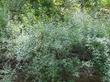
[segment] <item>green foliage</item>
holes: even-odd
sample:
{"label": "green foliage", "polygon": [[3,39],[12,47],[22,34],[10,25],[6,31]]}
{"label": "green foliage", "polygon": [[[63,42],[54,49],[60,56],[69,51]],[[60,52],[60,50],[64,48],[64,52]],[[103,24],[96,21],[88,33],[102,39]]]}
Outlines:
{"label": "green foliage", "polygon": [[54,18],[54,19],[57,18],[61,20],[63,20],[63,18],[66,11],[67,13],[68,8],[69,10],[71,6],[72,8],[72,6],[75,1],[73,0],[74,1],[68,0],[30,0],[31,7],[35,10],[35,14],[34,12],[35,16],[39,17],[43,18],[41,17]]}
{"label": "green foliage", "polygon": [[[65,0],[31,0],[27,1],[23,0],[17,1],[19,0],[10,0],[12,1],[7,0],[5,1],[1,0],[2,5],[0,7],[0,61],[2,65],[0,71],[0,77],[2,82],[10,82],[14,81],[23,82],[74,82],[76,78],[80,77],[80,73],[81,69],[88,67],[89,68],[94,68],[97,72],[98,70],[99,75],[104,82],[109,82],[110,80],[110,63],[109,65],[110,59],[110,39],[109,41],[110,35],[110,25],[109,23],[110,19],[108,18],[107,20],[103,19],[95,19],[86,13],[76,12],[70,14],[71,10],[69,10],[74,1],[75,4],[76,2],[77,1]],[[84,0],[86,1],[85,6],[89,7],[94,5],[96,3],[89,0]],[[62,18],[63,17],[62,21],[58,18]]]}
{"label": "green foliage", "polygon": [[[15,36],[14,43],[15,44],[14,49],[15,50],[14,53],[16,54],[16,58],[19,62],[23,61],[24,63],[23,65],[21,64],[16,68],[23,71],[22,72],[24,73],[25,78],[24,78],[26,81],[31,80],[31,82],[38,81],[38,82],[43,81],[47,82],[49,81],[56,82],[65,81],[69,82],[74,81],[75,77],[78,77],[79,69],[83,67],[82,63],[82,61],[85,61],[85,59],[81,59],[81,55],[85,53],[87,53],[89,57],[90,55],[90,60],[87,60],[93,63],[93,67],[95,67],[97,71],[98,70],[102,77],[106,78],[110,75],[108,75],[109,67],[108,60],[109,62],[109,41],[107,31],[105,28],[104,23],[100,25],[100,21],[96,20],[95,20],[89,16],[90,15],[79,13],[75,13],[77,14],[74,14],[72,18],[71,18],[67,21],[57,24],[53,22],[48,22],[40,21],[36,23],[36,24],[32,26],[29,23],[28,27],[29,26],[34,28],[29,28],[25,30],[22,29],[22,33],[18,36]],[[23,28],[19,23],[18,26]],[[73,55],[77,54],[76,55],[76,56]],[[83,63],[87,63],[85,62],[83,62]],[[107,69],[104,68],[107,67]],[[110,79],[105,79],[108,80]]]}
{"label": "green foliage", "polygon": [[102,0],[101,2],[103,6],[108,7],[110,7],[110,0]]}

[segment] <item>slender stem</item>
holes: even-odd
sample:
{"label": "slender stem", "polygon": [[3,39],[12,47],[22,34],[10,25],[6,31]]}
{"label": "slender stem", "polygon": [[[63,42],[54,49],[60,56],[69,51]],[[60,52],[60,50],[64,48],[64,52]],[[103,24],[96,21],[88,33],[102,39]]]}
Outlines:
{"label": "slender stem", "polygon": [[80,2],[81,12],[85,11],[84,10],[84,0],[80,0]]}

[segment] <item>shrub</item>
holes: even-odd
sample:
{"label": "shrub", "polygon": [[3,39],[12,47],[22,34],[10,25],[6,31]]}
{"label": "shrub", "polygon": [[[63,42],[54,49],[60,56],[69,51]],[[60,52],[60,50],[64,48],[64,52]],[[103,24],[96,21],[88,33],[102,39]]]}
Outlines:
{"label": "shrub", "polygon": [[[109,39],[108,30],[106,23],[102,23],[102,22],[96,19],[94,19],[88,15],[84,13],[76,13],[69,17],[68,17],[66,21],[58,23],[54,22],[53,20],[48,22],[44,20],[45,21],[40,20],[33,24],[28,23],[25,25],[22,21],[22,23],[18,21],[19,22],[15,23],[17,21],[9,22],[12,24],[9,24],[12,33],[11,38],[7,39],[11,41],[11,46],[12,46],[10,50],[14,57],[16,62],[14,63],[15,67],[10,71],[15,72],[14,73],[12,77],[16,77],[14,79],[19,81],[20,79],[20,82],[36,82],[34,81],[43,82],[62,82],[60,81],[72,82],[76,80],[74,79],[80,75],[80,69],[84,67],[85,65],[89,67],[95,68],[95,70],[98,70],[99,74],[105,81],[109,82],[109,54]],[[90,64],[86,65],[87,63],[88,62],[93,63],[93,65]],[[29,21],[31,20],[26,20]]]}

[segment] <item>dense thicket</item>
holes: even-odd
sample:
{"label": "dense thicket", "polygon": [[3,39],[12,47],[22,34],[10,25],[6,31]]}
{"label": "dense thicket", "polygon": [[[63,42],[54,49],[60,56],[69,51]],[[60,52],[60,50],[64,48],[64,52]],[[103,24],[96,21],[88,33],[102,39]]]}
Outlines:
{"label": "dense thicket", "polygon": [[0,82],[110,82],[110,23],[109,25],[110,19],[110,9],[109,11],[110,1],[108,0],[53,0],[0,0],[0,56]]}

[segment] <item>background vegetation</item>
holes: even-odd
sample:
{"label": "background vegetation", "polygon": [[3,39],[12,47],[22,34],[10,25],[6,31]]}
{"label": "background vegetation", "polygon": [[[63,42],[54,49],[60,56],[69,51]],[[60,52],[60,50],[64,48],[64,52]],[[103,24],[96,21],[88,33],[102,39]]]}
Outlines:
{"label": "background vegetation", "polygon": [[110,23],[109,25],[110,19],[110,0],[0,0],[0,82],[110,82]]}

